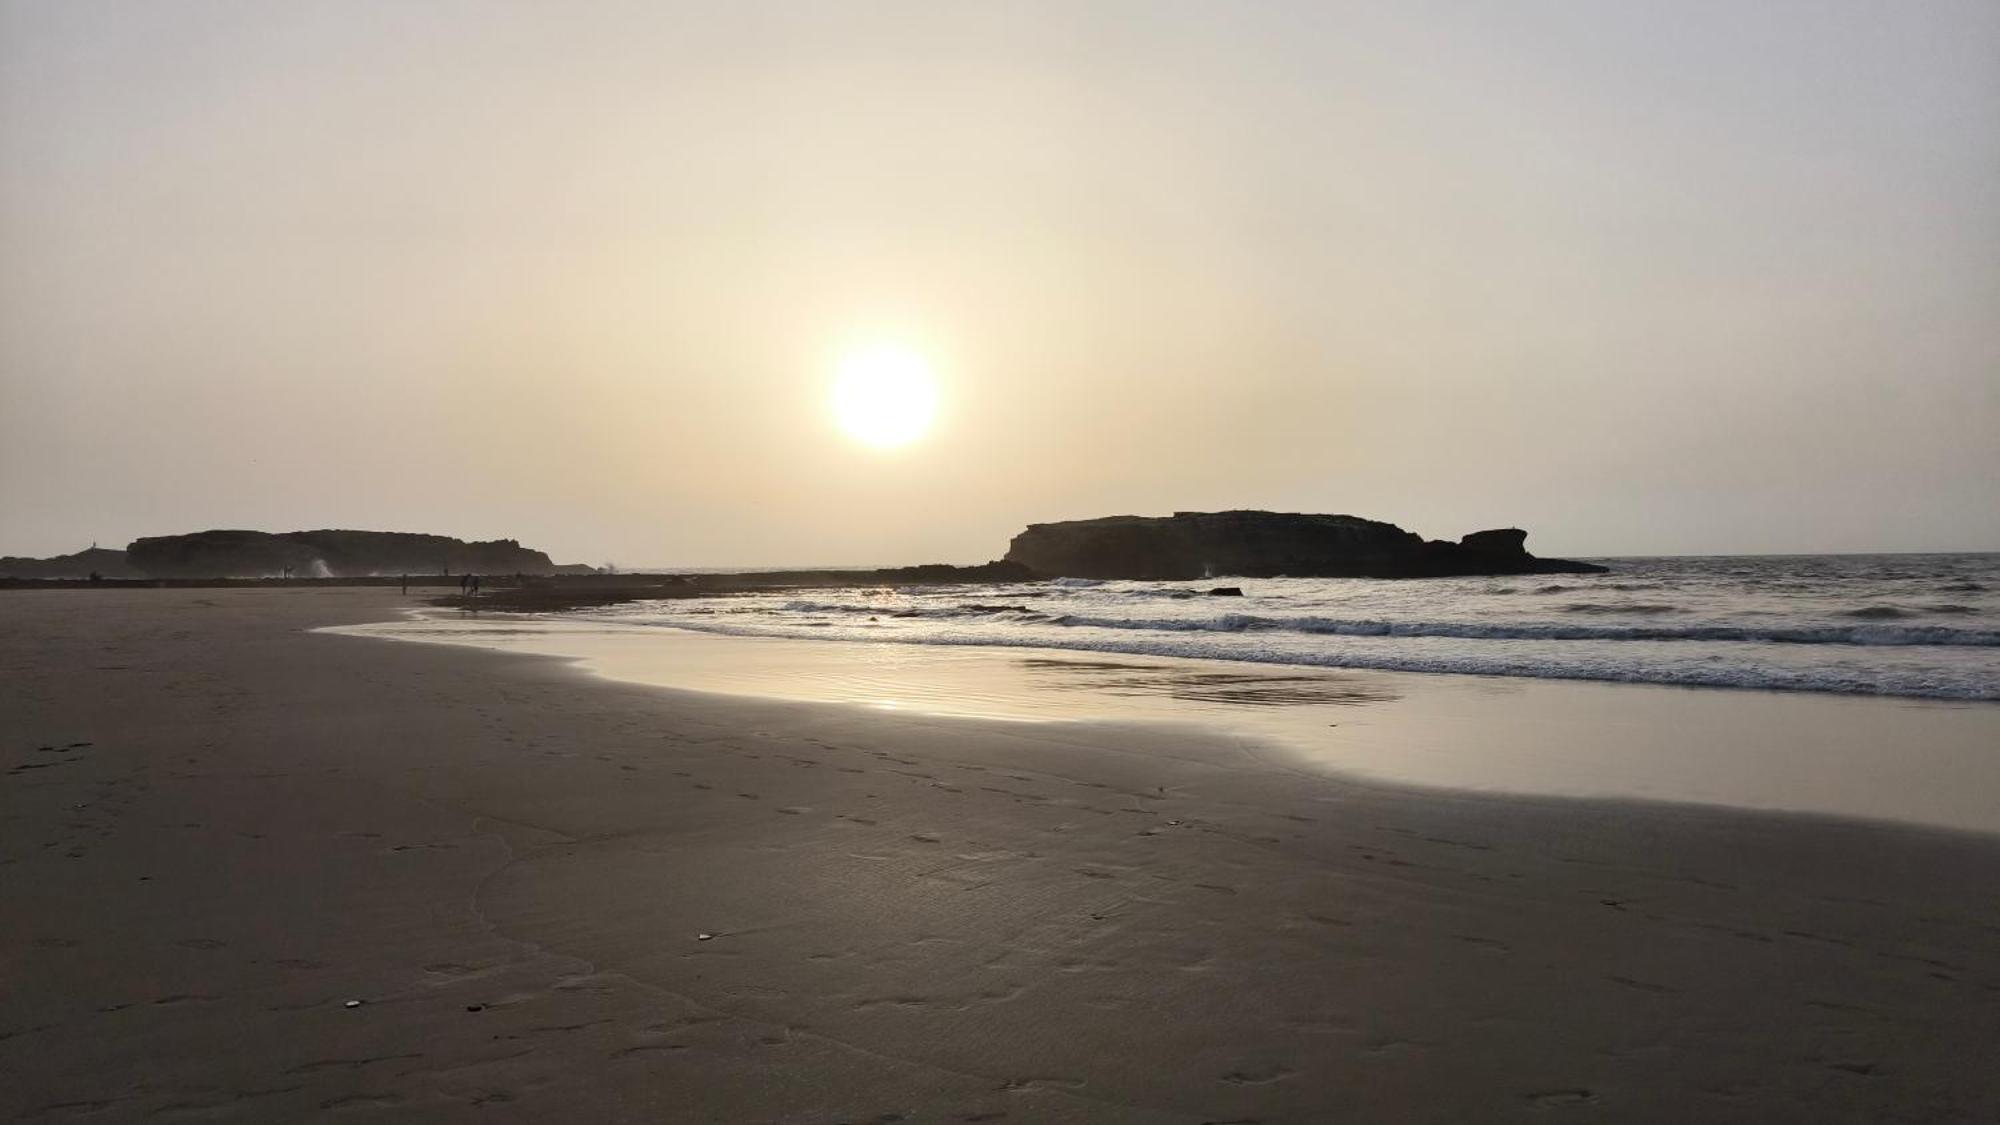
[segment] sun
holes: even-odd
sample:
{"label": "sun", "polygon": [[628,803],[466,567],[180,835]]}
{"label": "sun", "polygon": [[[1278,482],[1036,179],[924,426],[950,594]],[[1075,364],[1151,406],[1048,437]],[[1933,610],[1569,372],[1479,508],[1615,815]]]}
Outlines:
{"label": "sun", "polygon": [[848,435],[871,447],[886,449],[906,445],[927,433],[936,414],[937,392],[934,375],[923,357],[908,349],[897,347],[877,347],[848,353],[840,362],[831,401],[837,423]]}

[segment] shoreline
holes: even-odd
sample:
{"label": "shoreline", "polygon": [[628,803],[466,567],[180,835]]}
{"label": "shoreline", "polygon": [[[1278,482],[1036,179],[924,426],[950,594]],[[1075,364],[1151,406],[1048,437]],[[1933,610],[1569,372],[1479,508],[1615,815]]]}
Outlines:
{"label": "shoreline", "polygon": [[401,622],[335,627],[329,633],[561,657],[611,681],[740,697],[834,704],[980,720],[1187,724],[1221,738],[1262,740],[1303,766],[1370,783],[1498,795],[1651,801],[1822,815],[2000,834],[2000,703],[1975,702],[1271,664],[1056,649],[740,636],[576,617],[465,616],[412,607]]}
{"label": "shoreline", "polygon": [[556,659],[328,637],[305,630],[380,620],[404,603],[377,590],[251,590],[0,595],[0,691],[17,732],[7,747],[0,857],[15,907],[0,925],[0,1113],[123,1119],[174,1109],[270,1120],[340,1110],[362,1117],[647,1120],[1493,1120],[1976,1120],[2000,1114],[2000,1083],[1982,1063],[2000,1033],[2000,840],[1969,833],[1688,806],[1434,792],[1284,768],[1225,741],[1101,724],[1055,739],[1030,727],[658,690],[593,677]]}

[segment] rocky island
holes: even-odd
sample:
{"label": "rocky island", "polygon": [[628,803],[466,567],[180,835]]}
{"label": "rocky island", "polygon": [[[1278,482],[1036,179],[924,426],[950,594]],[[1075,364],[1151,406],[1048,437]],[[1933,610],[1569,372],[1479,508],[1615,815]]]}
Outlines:
{"label": "rocky island", "polygon": [[853,570],[783,570],[681,575],[601,574],[589,566],[554,564],[548,555],[511,539],[471,541],[433,534],[347,530],[287,531],[214,530],[134,540],[124,551],[97,548],[47,559],[0,558],[0,579],[41,581],[89,578],[185,582],[268,579],[360,579],[475,574],[533,578],[536,596],[589,589],[593,601],[659,595],[654,588],[670,582],[678,596],[783,586],[911,585],[1020,582],[1056,578],[1191,580],[1209,577],[1348,577],[1395,578],[1604,572],[1597,564],[1536,557],[1525,550],[1526,531],[1512,528],[1473,532],[1455,542],[1425,539],[1389,523],[1347,516],[1246,511],[1181,512],[1169,517],[1118,516],[1030,525],[1013,539],[1004,558],[972,567],[941,563]]}
{"label": "rocky island", "polygon": [[1538,558],[1525,550],[1526,531],[1515,528],[1476,531],[1455,542],[1424,539],[1393,524],[1350,516],[1241,510],[1218,512],[1178,512],[1170,517],[1119,516],[1032,525],[1013,539],[1005,558],[1045,577],[1116,579],[1185,580],[1215,576],[1395,578],[1604,572],[1606,568],[1590,563]]}
{"label": "rocky island", "polygon": [[41,558],[14,556],[0,556],[0,578],[46,581],[85,578],[95,575],[104,578],[127,579],[147,577],[130,564],[124,550],[94,546],[68,554]]}
{"label": "rocky island", "polygon": [[98,548],[46,559],[0,557],[0,577],[49,580],[86,578],[199,580],[286,577],[333,579],[384,576],[482,573],[542,576],[593,572],[589,566],[557,566],[545,552],[522,547],[516,540],[469,541],[433,534],[347,530],[319,530],[278,533],[244,530],[209,530],[193,533],[135,539],[125,550]]}
{"label": "rocky island", "polygon": [[277,534],[253,531],[213,530],[191,534],[137,539],[126,549],[130,564],[151,576],[191,578],[289,573],[312,577],[359,577],[405,573],[553,574],[558,569],[545,552],[525,548],[512,539],[470,542],[442,535],[344,530],[301,531]]}

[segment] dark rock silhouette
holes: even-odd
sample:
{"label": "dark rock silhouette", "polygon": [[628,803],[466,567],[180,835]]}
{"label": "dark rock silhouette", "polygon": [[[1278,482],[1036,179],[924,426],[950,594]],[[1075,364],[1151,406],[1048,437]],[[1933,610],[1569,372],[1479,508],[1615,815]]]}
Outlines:
{"label": "dark rock silhouette", "polygon": [[1468,551],[1508,557],[1517,557],[1526,554],[1525,547],[1526,531],[1518,528],[1507,528],[1473,532],[1462,537],[1458,545]]}
{"label": "dark rock silhouette", "polygon": [[359,577],[381,574],[415,574],[464,573],[548,575],[557,569],[545,553],[521,547],[517,540],[465,541],[440,535],[342,530],[301,531],[277,534],[242,530],[212,530],[190,534],[136,539],[125,552],[129,564],[151,578],[259,577],[289,572],[300,577]]}
{"label": "dark rock silhouette", "polygon": [[40,559],[14,556],[0,557],[0,577],[34,579],[111,578],[135,578],[145,576],[128,563],[125,551],[93,547],[70,554]]}
{"label": "dark rock silhouette", "polygon": [[[1526,531],[1514,528],[1477,531],[1455,542],[1427,541],[1394,525],[1351,516],[1228,511],[1156,517],[1121,516],[1032,525],[1014,538],[1004,559],[970,567],[938,563],[864,570],[797,570],[655,578],[685,584],[687,593],[793,585],[1001,583],[1057,577],[1187,580],[1211,575],[1384,578],[1602,572],[1595,564],[1537,558],[1525,550]],[[0,558],[0,579],[27,580],[102,578],[194,581],[276,577],[320,579],[480,574],[528,579],[567,578],[594,601],[635,596],[624,588],[655,590],[660,582],[638,583],[582,565],[557,566],[547,555],[510,540],[470,541],[430,534],[339,530],[275,533],[241,530],[211,530],[189,534],[141,538],[122,551],[97,548],[48,559]],[[552,597],[540,584],[521,596]],[[1214,596],[1240,594],[1240,588],[1217,587]]]}
{"label": "dark rock silhouette", "polygon": [[1208,513],[1181,512],[1169,517],[1125,516],[1031,525],[1014,539],[1005,558],[1045,577],[1185,580],[1217,575],[1394,578],[1555,573],[1597,573],[1607,568],[1587,563],[1537,558],[1525,551],[1525,530],[1503,529],[1474,532],[1456,543],[1423,539],[1392,524],[1352,516],[1240,511]]}
{"label": "dark rock silhouette", "polygon": [[982,564],[967,566],[939,563],[878,569],[872,572],[872,580],[889,583],[929,583],[1016,582],[1033,580],[1037,576],[1025,566],[1009,560],[997,560]]}

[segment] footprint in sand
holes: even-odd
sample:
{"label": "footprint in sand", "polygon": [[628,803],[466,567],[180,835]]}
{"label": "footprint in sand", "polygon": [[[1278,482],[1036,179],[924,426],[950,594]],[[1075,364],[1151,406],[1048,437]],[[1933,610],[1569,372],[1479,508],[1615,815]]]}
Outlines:
{"label": "footprint in sand", "polygon": [[624,1048],[614,1053],[612,1057],[616,1058],[660,1052],[675,1052],[688,1049],[685,1044],[669,1043],[642,1044]]}
{"label": "footprint in sand", "polygon": [[1552,1106],[1594,1103],[1597,1097],[1589,1090],[1581,1088],[1566,1089],[1532,1092],[1522,1095],[1525,1101],[1537,1106]]}
{"label": "footprint in sand", "polygon": [[1287,1067],[1275,1066],[1230,1072],[1221,1076],[1219,1081],[1233,1085],[1266,1085],[1278,1082],[1293,1076],[1296,1072]]}

